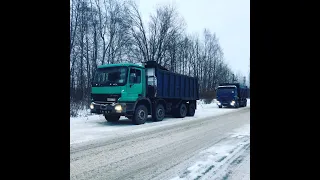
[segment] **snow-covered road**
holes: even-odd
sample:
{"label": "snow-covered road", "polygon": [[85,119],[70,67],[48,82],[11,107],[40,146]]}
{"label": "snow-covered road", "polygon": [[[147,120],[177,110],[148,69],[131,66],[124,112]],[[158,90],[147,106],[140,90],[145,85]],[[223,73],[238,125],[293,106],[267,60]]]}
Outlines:
{"label": "snow-covered road", "polygon": [[193,157],[194,159],[198,159],[196,163],[186,169],[178,176],[170,180],[192,180],[196,179],[207,180],[205,179],[228,180],[234,179],[237,180],[250,180],[250,125],[246,124],[230,133],[230,135],[221,141],[209,148],[201,152]]}
{"label": "snow-covered road", "polygon": [[145,124],[137,126],[132,124],[129,120],[124,119],[114,124],[106,122],[103,116],[92,116],[81,118],[71,118],[70,121],[70,179],[187,179],[249,179],[250,125],[250,102],[247,108],[232,109],[226,108],[220,109],[214,104],[203,104],[199,105],[195,117],[180,118],[167,118],[160,122],[155,122],[149,121]]}
{"label": "snow-covered road", "polygon": [[[108,123],[102,115],[91,115],[86,117],[70,118],[70,146],[76,145],[80,143],[89,142],[89,141],[115,137],[136,132],[151,130],[155,128],[170,126],[170,125],[184,123],[190,121],[198,121],[203,118],[217,116],[225,114],[232,112],[241,110],[242,108],[237,109],[231,108],[225,108],[219,109],[215,102],[208,104],[204,104],[203,101],[198,101],[197,109],[194,117],[176,118],[166,118],[160,122],[153,122],[150,117],[146,123],[138,126],[134,126],[131,121],[124,117],[121,117],[120,121],[116,123]],[[247,107],[250,107],[250,99],[248,99],[248,103]]]}

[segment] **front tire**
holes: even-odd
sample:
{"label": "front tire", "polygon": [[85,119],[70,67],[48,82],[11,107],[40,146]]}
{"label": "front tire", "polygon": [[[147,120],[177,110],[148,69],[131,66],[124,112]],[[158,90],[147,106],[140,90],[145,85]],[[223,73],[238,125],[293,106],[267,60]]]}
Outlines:
{"label": "front tire", "polygon": [[133,124],[137,125],[144,124],[146,122],[148,115],[148,111],[145,105],[139,105],[135,110],[135,112],[132,120],[133,122]]}
{"label": "front tire", "polygon": [[157,105],[152,115],[153,121],[157,122],[158,121],[162,121],[164,119],[165,115],[165,109],[163,105],[161,104],[157,104]]}
{"label": "front tire", "polygon": [[115,122],[119,121],[120,117],[121,116],[116,116],[106,115],[104,116],[107,121],[110,122]]}
{"label": "front tire", "polygon": [[243,103],[239,103],[239,107],[244,107],[244,104]]}
{"label": "front tire", "polygon": [[237,100],[235,107],[235,108],[239,108],[240,106],[239,107],[239,102]]}
{"label": "front tire", "polygon": [[218,105],[219,108],[222,108],[222,105]]}

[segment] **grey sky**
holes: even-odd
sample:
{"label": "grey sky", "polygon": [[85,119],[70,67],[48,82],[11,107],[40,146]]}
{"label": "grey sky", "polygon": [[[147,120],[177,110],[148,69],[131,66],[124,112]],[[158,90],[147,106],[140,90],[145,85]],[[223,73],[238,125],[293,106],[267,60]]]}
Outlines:
{"label": "grey sky", "polygon": [[204,28],[208,28],[211,32],[215,32],[219,39],[221,45],[223,49],[226,61],[234,72],[240,72],[244,75],[248,76],[250,59],[250,0],[137,0],[141,12],[144,20],[148,21],[150,13],[154,13],[157,5],[168,4],[166,3],[172,4],[176,7],[179,13],[184,19],[187,25],[186,29],[188,33],[192,34],[197,33],[202,36]]}

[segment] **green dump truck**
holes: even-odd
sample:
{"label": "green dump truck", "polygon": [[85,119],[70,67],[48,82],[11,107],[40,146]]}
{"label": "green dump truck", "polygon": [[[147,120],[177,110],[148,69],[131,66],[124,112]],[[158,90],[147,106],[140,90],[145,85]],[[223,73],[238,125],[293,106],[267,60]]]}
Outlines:
{"label": "green dump truck", "polygon": [[197,78],[187,76],[171,72],[154,61],[150,61],[140,64],[126,63],[102,65],[98,67],[92,82],[91,103],[90,108],[92,113],[103,114],[108,122],[114,122],[119,121],[120,116],[124,116],[131,120],[135,124],[144,124],[150,114],[154,122],[155,121],[162,121],[166,114],[170,114],[175,117],[194,116],[197,105],[195,101],[199,99],[198,82]]}

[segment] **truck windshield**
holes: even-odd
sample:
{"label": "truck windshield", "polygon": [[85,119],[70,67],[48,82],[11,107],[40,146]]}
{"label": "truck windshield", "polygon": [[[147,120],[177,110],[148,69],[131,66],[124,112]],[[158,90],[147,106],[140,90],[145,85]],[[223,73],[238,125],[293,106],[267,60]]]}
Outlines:
{"label": "truck windshield", "polygon": [[217,93],[218,96],[225,95],[230,95],[235,93],[236,91],[237,90],[233,87],[225,87],[221,88],[218,88]]}
{"label": "truck windshield", "polygon": [[107,68],[99,68],[96,73],[94,77],[92,86],[94,87],[97,86],[122,86],[126,84],[127,78],[127,74],[128,68],[126,67],[109,67]]}

